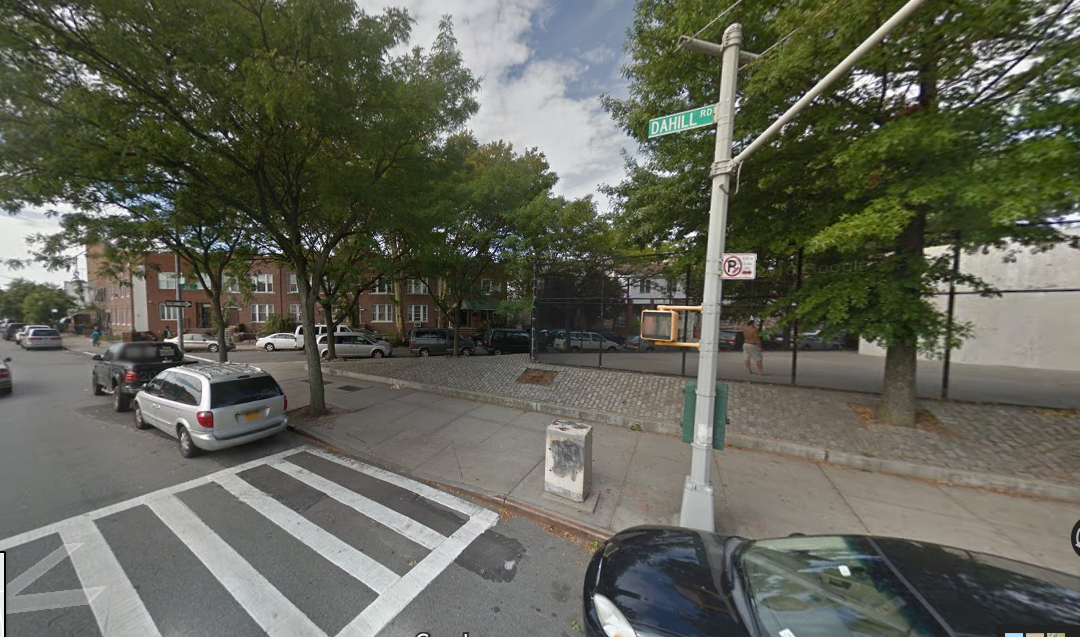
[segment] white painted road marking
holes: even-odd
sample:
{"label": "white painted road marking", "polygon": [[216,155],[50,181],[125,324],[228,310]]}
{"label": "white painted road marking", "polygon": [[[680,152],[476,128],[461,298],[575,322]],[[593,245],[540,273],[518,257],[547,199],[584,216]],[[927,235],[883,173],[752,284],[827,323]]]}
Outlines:
{"label": "white painted road marking", "polygon": [[462,553],[467,546],[498,521],[498,515],[491,511],[485,510],[488,515],[480,515],[473,517],[449,538],[434,550],[375,601],[362,611],[360,615],[339,632],[337,637],[370,637],[377,634]]}
{"label": "white painted road marking", "polygon": [[[1,540],[0,550],[7,550],[58,533],[65,544],[10,583],[7,591],[8,611],[25,612],[89,604],[101,633],[109,637],[156,637],[160,634],[143,603],[94,521],[146,504],[222,584],[245,611],[270,635],[308,635],[326,637],[322,630],[178,498],[176,494],[213,482],[222,486],[241,501],[374,591],[378,597],[338,633],[343,636],[374,636],[390,622],[484,532],[499,522],[497,513],[418,482],[351,459],[339,457],[308,445],[281,452]],[[402,577],[236,475],[264,464],[276,468],[432,551]],[[448,538],[414,520],[324,477],[284,460],[302,451],[319,456],[467,515],[469,520]],[[70,555],[83,590],[14,596]]]}
{"label": "white painted road marking", "polygon": [[308,636],[325,637],[325,633],[279,591],[270,584],[263,576],[175,496],[155,501],[148,506],[222,584],[251,617],[272,637]]}
{"label": "white painted road marking", "polygon": [[235,475],[218,477],[215,481],[243,502],[331,562],[360,581],[379,595],[400,578],[397,574],[258,489]]}
{"label": "white painted road marking", "polygon": [[80,550],[71,552],[71,560],[81,584],[85,587],[102,587],[105,591],[89,601],[102,636],[107,637],[123,637],[129,635],[161,636],[138,595],[103,536],[93,522],[85,521],[79,525],[70,527],[61,532],[61,540],[66,544],[82,544]]}
{"label": "white painted road marking", "polygon": [[391,529],[430,550],[434,549],[447,539],[444,536],[417,521],[372,500],[308,470],[283,460],[279,460],[269,464],[277,469],[324,493],[375,521]]}

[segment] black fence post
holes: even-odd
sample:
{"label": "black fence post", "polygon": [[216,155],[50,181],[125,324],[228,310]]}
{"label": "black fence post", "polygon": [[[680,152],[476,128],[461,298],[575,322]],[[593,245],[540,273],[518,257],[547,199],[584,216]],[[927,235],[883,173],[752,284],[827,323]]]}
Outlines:
{"label": "black fence post", "polygon": [[[684,305],[690,306],[690,298],[689,296],[691,280],[691,268],[688,264],[687,269],[684,296]],[[689,340],[689,311],[683,311],[683,340]],[[682,366],[681,375],[686,377],[686,366],[687,348],[681,348]]]}
{"label": "black fence post", "polygon": [[[797,385],[797,371],[798,343],[799,330],[797,317],[793,322],[793,328],[791,341],[792,347],[791,380],[792,385]],[[803,270],[803,247],[800,246],[797,251],[797,263],[795,287],[797,293],[801,289],[801,285]]]}
{"label": "black fence post", "polygon": [[537,335],[538,287],[537,260],[534,255],[532,273],[532,288],[533,296],[532,300],[531,331],[530,360],[533,364],[537,362],[537,354],[538,350]]}
{"label": "black fence post", "polygon": [[606,278],[606,271],[601,270],[601,278],[600,301],[599,311],[600,327],[600,338],[598,350],[598,368],[602,368],[602,360],[604,348],[604,338],[603,334],[605,325],[604,310],[604,297]]}
{"label": "black fence post", "polygon": [[952,276],[949,283],[947,310],[946,336],[941,389],[941,399],[948,399],[951,361],[951,342],[953,337],[955,304],[955,278],[958,273],[960,256],[960,238],[958,233],[953,246],[952,263]]}

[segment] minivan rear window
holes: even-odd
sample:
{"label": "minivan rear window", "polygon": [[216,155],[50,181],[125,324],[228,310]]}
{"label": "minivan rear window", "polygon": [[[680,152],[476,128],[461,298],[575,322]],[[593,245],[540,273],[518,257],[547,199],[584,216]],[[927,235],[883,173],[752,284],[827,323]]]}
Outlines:
{"label": "minivan rear window", "polygon": [[270,375],[239,379],[211,384],[211,409],[236,405],[252,402],[283,395],[279,386]]}

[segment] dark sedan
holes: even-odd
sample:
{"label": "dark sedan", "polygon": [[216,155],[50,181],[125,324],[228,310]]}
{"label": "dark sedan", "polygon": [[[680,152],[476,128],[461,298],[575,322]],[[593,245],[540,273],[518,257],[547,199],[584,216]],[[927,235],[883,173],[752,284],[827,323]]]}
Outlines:
{"label": "dark sedan", "polygon": [[1080,624],[1080,578],[1004,558],[922,542],[867,536],[801,536],[755,541],[680,528],[648,526],[621,531],[598,549],[587,569],[584,588],[585,633],[593,637],[688,637],[692,636],[759,637],[937,637],[997,634],[999,625]]}

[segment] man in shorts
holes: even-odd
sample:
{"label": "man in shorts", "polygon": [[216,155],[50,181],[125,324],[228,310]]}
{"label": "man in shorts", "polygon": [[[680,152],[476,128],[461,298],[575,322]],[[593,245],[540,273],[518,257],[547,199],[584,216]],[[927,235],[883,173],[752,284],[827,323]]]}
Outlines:
{"label": "man in shorts", "polygon": [[744,339],[743,348],[744,361],[749,374],[754,375],[751,366],[751,361],[755,361],[758,375],[764,375],[763,368],[763,364],[762,343],[759,331],[752,321],[743,321],[734,326],[738,329],[742,331]]}

